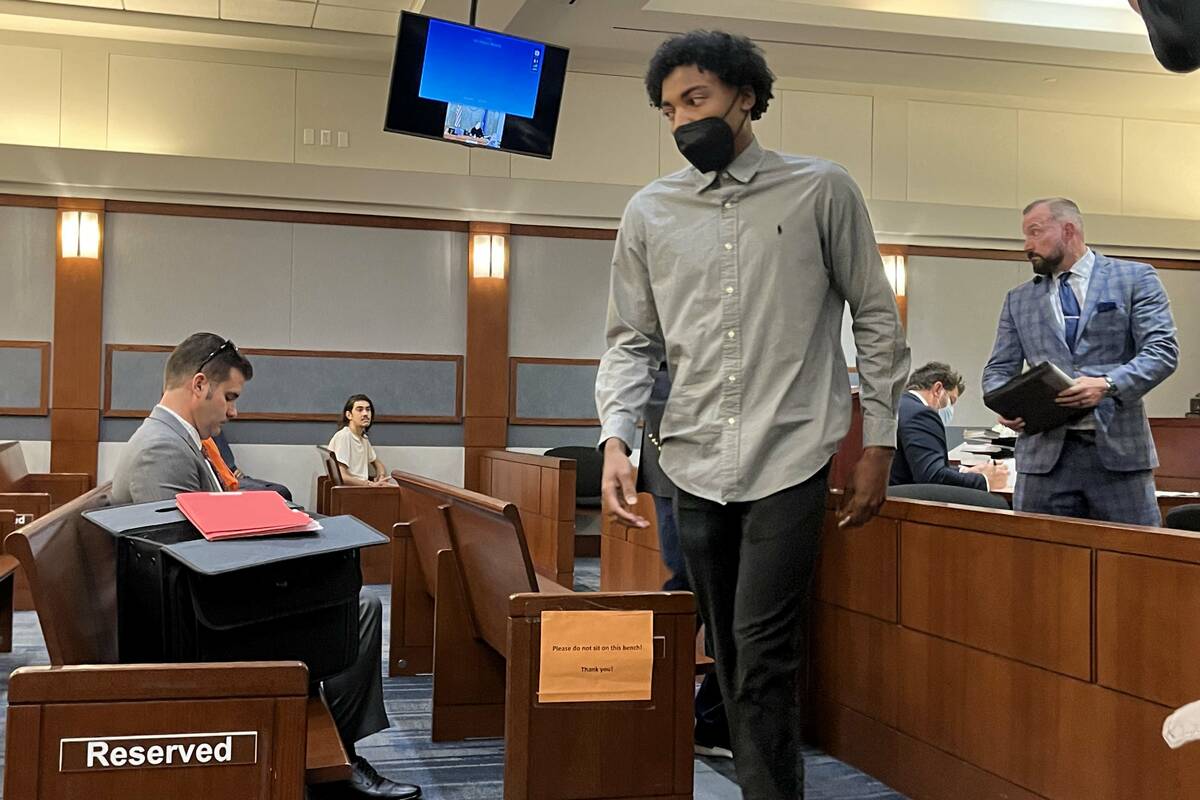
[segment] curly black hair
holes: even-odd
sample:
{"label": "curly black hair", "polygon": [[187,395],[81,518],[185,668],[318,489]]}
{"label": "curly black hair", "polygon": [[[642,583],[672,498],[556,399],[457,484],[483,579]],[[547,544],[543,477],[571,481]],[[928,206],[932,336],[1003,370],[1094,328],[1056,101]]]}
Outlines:
{"label": "curly black hair", "polygon": [[662,83],[676,67],[693,65],[705,71],[712,72],[724,83],[735,88],[749,87],[754,90],[756,101],[750,113],[751,120],[758,120],[768,108],[769,101],[773,98],[772,87],[775,77],[767,65],[763,52],[749,38],[720,31],[697,30],[670,38],[661,44],[650,61],[645,82],[651,105],[656,108],[662,107]]}

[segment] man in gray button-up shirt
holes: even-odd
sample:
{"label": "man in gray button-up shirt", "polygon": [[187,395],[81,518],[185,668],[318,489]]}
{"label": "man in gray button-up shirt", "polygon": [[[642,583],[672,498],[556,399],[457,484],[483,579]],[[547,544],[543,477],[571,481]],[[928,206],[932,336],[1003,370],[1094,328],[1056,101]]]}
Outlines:
{"label": "man in gray button-up shirt", "polygon": [[674,380],[661,425],[661,466],[679,488],[679,528],[689,579],[714,644],[717,673],[729,712],[738,777],[745,797],[795,800],[804,794],[794,682],[800,659],[801,609],[810,585],[819,546],[829,461],[849,428],[852,398],[839,335],[844,306],[852,310],[866,448],[847,489],[842,522],[853,527],[869,520],[883,502],[895,440],[897,403],[908,374],[909,352],[861,193],[843,168],[822,159],[788,156],[761,148],[749,124],[766,110],[773,78],[761,53],[747,38],[697,31],[663,43],[651,62],[646,81],[652,104],[666,113],[682,154],[694,165],[658,180],[638,192],[625,211],[615,247],[607,328],[609,348],[601,362],[596,389],[605,458],[603,489],[608,511],[628,524],[647,524],[629,510],[635,499],[627,452],[651,390],[653,370],[666,359]]}

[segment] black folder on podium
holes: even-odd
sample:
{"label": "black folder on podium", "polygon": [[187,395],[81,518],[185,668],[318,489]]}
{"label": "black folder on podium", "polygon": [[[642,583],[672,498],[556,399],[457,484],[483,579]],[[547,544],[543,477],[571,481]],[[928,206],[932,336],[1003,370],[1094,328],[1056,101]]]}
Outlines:
{"label": "black folder on podium", "polygon": [[1025,422],[1024,433],[1033,434],[1044,432],[1079,419],[1091,413],[1091,409],[1077,409],[1060,406],[1054,402],[1057,395],[1075,382],[1051,362],[1043,362],[1009,381],[1005,385],[985,394],[983,399],[985,406],[1008,419],[1022,418]]}

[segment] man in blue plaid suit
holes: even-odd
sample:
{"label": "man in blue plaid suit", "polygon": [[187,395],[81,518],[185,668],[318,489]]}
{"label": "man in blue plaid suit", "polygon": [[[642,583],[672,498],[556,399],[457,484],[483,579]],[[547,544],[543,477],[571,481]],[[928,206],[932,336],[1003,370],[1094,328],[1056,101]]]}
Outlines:
{"label": "man in blue plaid suit", "polygon": [[[1021,434],[1017,440],[1014,508],[1018,510],[1143,525],[1160,525],[1152,472],[1158,463],[1142,397],[1174,372],[1178,362],[1176,330],[1163,285],[1151,265],[1110,258],[1091,250],[1085,243],[1082,218],[1075,202],[1060,197],[1033,201],[1023,212],[1024,251],[1034,267],[1035,278],[1008,292],[1000,315],[995,346],[981,377],[984,393],[999,387],[1022,371],[1024,364],[1053,363],[1076,381],[1056,399],[1061,406],[1093,411],[1071,424],[1037,434]],[[1000,421],[1020,433],[1023,419]]]}

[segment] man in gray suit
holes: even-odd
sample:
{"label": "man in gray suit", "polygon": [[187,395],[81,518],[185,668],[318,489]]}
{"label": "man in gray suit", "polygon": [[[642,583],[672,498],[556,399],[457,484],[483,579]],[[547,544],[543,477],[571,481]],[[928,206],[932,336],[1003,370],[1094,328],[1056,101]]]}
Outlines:
{"label": "man in gray suit", "polygon": [[985,395],[1021,373],[1023,366],[1051,362],[1075,381],[1055,399],[1060,406],[1089,411],[1075,422],[1035,434],[1024,433],[1024,419],[1000,421],[1017,432],[1015,510],[1157,527],[1161,522],[1152,472],[1159,464],[1142,398],[1177,370],[1179,348],[1167,294],[1152,265],[1104,256],[1086,245],[1082,215],[1073,200],[1047,197],[1030,203],[1023,211],[1024,248],[1035,274],[1033,279],[1009,291],[1002,306],[995,344],[981,377]]}
{"label": "man in gray suit", "polygon": [[[202,453],[201,440],[219,434],[222,424],[237,417],[236,403],[254,371],[246,358],[239,353],[233,342],[211,333],[194,333],[171,353],[164,372],[164,396],[129,440],[118,463],[113,482],[113,502],[146,502],[173,498],[178,492],[221,491],[220,482]],[[347,790],[361,797],[420,798],[420,787],[394,782],[378,774],[370,764],[355,752],[354,742],[391,726],[383,706],[381,665],[382,615],[380,600],[360,597],[358,658],[349,669],[323,682],[323,691],[352,764],[352,777]]]}

